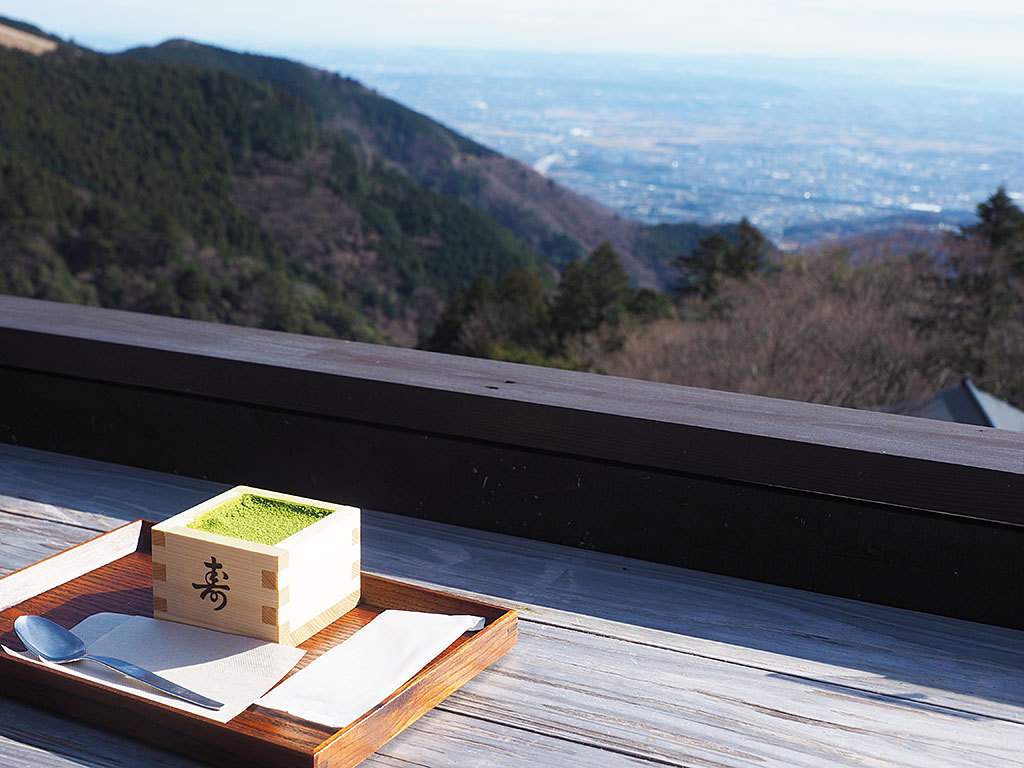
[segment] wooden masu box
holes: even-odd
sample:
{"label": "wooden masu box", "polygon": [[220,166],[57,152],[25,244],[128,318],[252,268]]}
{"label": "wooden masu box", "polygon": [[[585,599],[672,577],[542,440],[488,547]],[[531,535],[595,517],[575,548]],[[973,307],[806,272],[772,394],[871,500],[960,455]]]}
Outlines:
{"label": "wooden masu box", "polygon": [[[360,597],[360,511],[354,507],[338,505],[245,486],[237,486],[152,527],[153,610],[154,617],[290,645],[298,645],[356,606]],[[272,546],[185,527],[195,517],[243,493],[328,510],[332,513]]]}

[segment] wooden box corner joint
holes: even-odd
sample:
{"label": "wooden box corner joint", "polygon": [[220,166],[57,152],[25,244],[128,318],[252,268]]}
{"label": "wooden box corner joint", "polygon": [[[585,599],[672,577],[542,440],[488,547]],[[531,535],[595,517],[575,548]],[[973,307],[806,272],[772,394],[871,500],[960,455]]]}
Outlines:
{"label": "wooden box corner joint", "polygon": [[[296,646],[356,606],[360,596],[360,511],[353,507],[328,503],[239,485],[152,527],[153,610],[154,617]],[[195,517],[243,494],[328,510],[332,513],[274,545],[257,543],[186,527]]]}

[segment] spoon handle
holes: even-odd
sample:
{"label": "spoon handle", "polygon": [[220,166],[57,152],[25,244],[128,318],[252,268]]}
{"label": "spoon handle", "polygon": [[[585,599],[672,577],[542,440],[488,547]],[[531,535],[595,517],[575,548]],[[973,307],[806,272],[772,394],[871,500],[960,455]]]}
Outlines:
{"label": "spoon handle", "polygon": [[164,692],[199,706],[216,710],[222,707],[222,703],[205,697],[172,682],[143,668],[125,661],[113,658],[101,656],[85,655],[80,658],[97,662],[125,675],[150,685]]}

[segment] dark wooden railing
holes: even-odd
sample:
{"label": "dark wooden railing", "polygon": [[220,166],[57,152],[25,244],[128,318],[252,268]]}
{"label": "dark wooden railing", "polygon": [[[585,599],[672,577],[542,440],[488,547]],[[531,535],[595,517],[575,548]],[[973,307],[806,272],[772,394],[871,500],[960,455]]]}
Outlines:
{"label": "dark wooden railing", "polygon": [[1018,592],[1024,570],[1024,436],[986,428],[415,351],[0,296],[0,441],[228,482],[245,483],[409,515],[1024,629]]}

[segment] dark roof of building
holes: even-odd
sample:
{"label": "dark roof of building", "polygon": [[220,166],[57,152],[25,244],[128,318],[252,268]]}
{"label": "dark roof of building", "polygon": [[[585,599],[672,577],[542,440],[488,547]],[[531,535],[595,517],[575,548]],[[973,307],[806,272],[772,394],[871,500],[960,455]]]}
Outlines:
{"label": "dark roof of building", "polygon": [[902,403],[892,407],[891,412],[907,415],[946,421],[998,428],[1015,431],[1024,432],[1024,412],[1004,401],[977,388],[973,383],[969,375],[965,374],[959,384],[940,391],[928,398]]}

